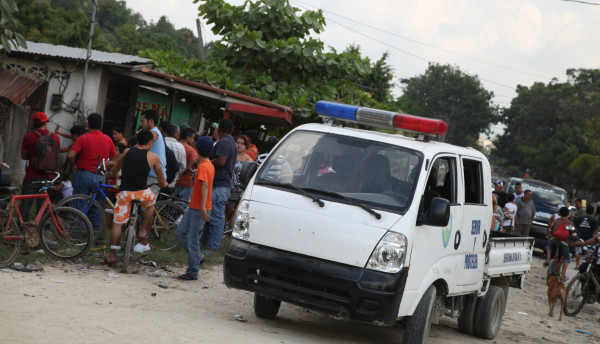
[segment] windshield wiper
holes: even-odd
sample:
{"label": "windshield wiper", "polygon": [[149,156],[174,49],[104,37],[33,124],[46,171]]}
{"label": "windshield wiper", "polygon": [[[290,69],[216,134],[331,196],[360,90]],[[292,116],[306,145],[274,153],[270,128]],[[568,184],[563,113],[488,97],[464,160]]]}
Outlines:
{"label": "windshield wiper", "polygon": [[359,207],[375,217],[378,221],[383,216],[379,213],[359,202],[351,198],[345,196],[339,193],[331,191],[320,190],[311,188],[305,188],[305,190],[309,190],[315,192],[332,196],[343,200],[351,204],[352,205]]}
{"label": "windshield wiper", "polygon": [[311,199],[321,207],[324,207],[324,202],[319,198],[312,194],[308,192],[304,189],[291,184],[292,183],[282,183],[267,181],[260,181],[256,183],[258,184],[262,184],[275,186],[287,188],[299,191],[301,194]]}

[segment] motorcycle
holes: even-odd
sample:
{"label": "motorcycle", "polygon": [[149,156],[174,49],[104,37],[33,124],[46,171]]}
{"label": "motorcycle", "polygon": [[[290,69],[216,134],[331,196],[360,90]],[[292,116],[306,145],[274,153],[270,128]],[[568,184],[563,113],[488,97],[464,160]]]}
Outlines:
{"label": "motorcycle", "polygon": [[600,303],[600,244],[593,245],[582,246],[584,256],[583,261],[580,265],[578,274],[571,280],[566,289],[566,305],[564,309],[565,316],[576,316],[581,310],[586,303],[592,304],[596,302]]}

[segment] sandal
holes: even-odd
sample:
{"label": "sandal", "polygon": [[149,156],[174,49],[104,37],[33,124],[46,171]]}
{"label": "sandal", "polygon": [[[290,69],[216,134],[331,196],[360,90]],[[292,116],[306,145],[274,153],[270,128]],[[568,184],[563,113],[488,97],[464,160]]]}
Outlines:
{"label": "sandal", "polygon": [[107,257],[105,257],[102,259],[104,260],[99,263],[102,265],[111,266],[115,266],[117,265],[117,261],[116,260],[114,261],[108,261]]}

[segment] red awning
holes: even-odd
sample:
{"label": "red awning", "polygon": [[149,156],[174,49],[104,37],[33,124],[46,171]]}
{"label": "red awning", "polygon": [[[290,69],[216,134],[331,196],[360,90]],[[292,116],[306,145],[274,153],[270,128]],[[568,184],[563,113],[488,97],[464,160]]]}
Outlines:
{"label": "red awning", "polygon": [[291,113],[276,108],[238,103],[228,103],[226,108],[231,114],[242,118],[243,119],[247,119],[259,122],[263,124],[271,124],[281,126],[292,125],[292,117]]}
{"label": "red awning", "polygon": [[27,99],[44,81],[43,79],[37,76],[19,72],[8,70],[0,70],[0,96],[6,98],[16,105],[22,105]]}

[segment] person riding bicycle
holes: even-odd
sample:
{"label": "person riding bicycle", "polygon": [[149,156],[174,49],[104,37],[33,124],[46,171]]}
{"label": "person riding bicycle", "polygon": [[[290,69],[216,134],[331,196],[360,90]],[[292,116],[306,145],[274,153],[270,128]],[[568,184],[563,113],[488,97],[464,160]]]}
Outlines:
{"label": "person riding bicycle", "polygon": [[128,221],[132,201],[137,200],[144,209],[141,229],[138,234],[140,241],[134,248],[134,252],[141,253],[150,250],[147,237],[152,223],[156,197],[147,184],[147,178],[152,168],[157,176],[159,186],[162,188],[168,185],[158,156],[148,150],[152,145],[153,133],[148,130],[141,130],[137,136],[137,145],[125,151],[109,174],[109,178],[113,178],[117,171],[121,170],[121,183],[114,212],[114,219],[110,239],[110,250],[105,262],[110,265],[116,263],[116,252],[122,248],[118,246],[123,224]]}
{"label": "person riding bicycle", "polygon": [[570,231],[574,232],[574,223],[568,218],[569,212],[568,207],[563,207],[559,209],[559,213],[560,218],[554,220],[547,232],[547,236],[550,240],[546,248],[547,256],[547,260],[545,264],[547,266],[551,260],[553,247],[557,245],[561,255],[563,256],[560,280],[561,282],[565,282],[567,280],[566,273],[567,268],[570,261],[570,254],[568,244],[568,238],[571,233],[568,232]]}

